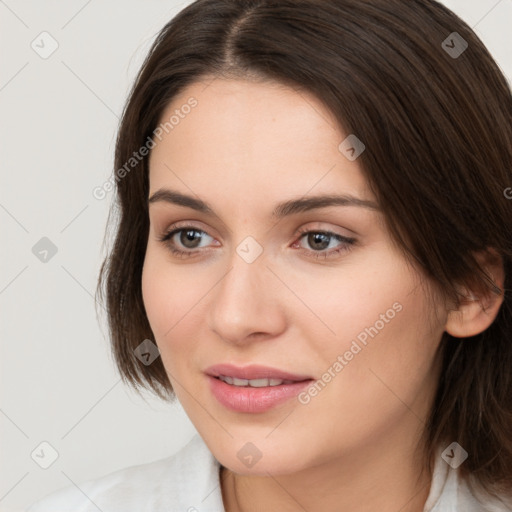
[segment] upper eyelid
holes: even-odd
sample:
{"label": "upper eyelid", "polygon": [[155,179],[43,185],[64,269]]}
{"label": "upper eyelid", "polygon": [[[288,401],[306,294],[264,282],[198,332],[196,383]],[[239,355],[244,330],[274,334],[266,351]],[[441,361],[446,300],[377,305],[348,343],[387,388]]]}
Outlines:
{"label": "upper eyelid", "polygon": [[172,232],[178,232],[183,230],[190,229],[203,233],[213,238],[217,238],[215,236],[210,234],[207,230],[202,228],[198,226],[193,222],[189,222],[183,221],[183,223],[179,222],[173,223],[168,227],[163,229],[162,236],[166,236]]}
{"label": "upper eyelid", "polygon": [[[320,218],[326,216],[326,219],[317,220],[312,222],[323,224],[337,224],[336,220],[332,221],[332,206],[327,206],[318,209],[314,209],[303,212],[299,212],[287,218],[280,219],[279,221],[270,223],[265,232],[267,233],[272,230],[278,225],[284,222],[297,222],[306,223],[305,216],[318,215]],[[373,213],[377,210],[372,210],[368,208],[355,208],[351,205],[341,208],[346,212],[350,212],[357,209],[359,214],[356,218],[352,217],[352,213],[348,213],[348,217],[349,223],[362,221],[366,225],[367,221],[366,218],[367,214]],[[221,225],[221,231],[225,230],[228,235],[232,236],[234,231],[215,214],[213,214],[214,218],[218,219]],[[152,203],[156,217],[156,225],[160,224],[160,211],[165,212],[168,210],[157,208],[160,202]],[[359,236],[359,233],[347,227],[337,226],[351,233],[346,237]],[[188,221],[176,221],[176,223],[180,222],[203,223],[204,221],[199,218],[192,218]],[[150,224],[154,223],[152,215],[150,212]],[[208,229],[198,228],[204,231],[209,234]],[[207,219],[207,225],[211,225]],[[212,228],[217,232],[217,228]]]}
{"label": "upper eyelid", "polygon": [[[214,236],[209,233],[208,228],[204,229],[195,223],[199,222],[201,221],[178,221],[173,223],[172,223],[167,227],[163,229],[163,233],[170,233],[171,231],[175,231],[183,229],[194,229],[202,232],[210,236]],[[310,226],[306,228],[302,227],[296,230],[296,232],[305,231],[323,232],[327,232],[350,238],[353,236],[351,235],[345,235],[336,232],[335,228],[330,228]],[[358,235],[354,231],[347,228],[341,228],[355,235]],[[316,221],[316,224],[324,224],[327,222],[321,221]]]}

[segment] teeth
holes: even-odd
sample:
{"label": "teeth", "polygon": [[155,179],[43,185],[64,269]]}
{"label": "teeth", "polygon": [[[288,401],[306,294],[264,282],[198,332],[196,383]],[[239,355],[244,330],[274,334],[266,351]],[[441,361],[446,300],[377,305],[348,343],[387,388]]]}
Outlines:
{"label": "teeth", "polygon": [[275,386],[279,386],[277,385],[292,383],[293,381],[278,379],[270,379],[266,378],[258,379],[242,379],[226,376],[220,375],[219,379],[231,385],[238,386],[260,387]]}

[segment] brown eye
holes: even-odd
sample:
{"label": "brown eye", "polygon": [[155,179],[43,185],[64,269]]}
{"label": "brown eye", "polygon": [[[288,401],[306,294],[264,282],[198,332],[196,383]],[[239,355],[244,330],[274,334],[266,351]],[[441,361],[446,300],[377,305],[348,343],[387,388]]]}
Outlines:
{"label": "brown eye", "polygon": [[172,229],[158,239],[170,249],[173,254],[185,257],[198,251],[197,250],[201,248],[200,244],[205,235],[213,240],[213,238],[204,231],[192,226],[186,226]]}
{"label": "brown eye", "polygon": [[311,232],[305,235],[308,245],[314,249],[323,250],[328,248],[332,239],[330,235],[323,233]]}
{"label": "brown eye", "polygon": [[[304,249],[313,257],[318,258],[320,257],[327,258],[339,253],[350,250],[356,242],[356,239],[347,237],[331,231],[304,230],[299,231],[302,235],[298,240],[305,240],[310,249]],[[326,252],[333,241],[339,243]]]}
{"label": "brown eye", "polygon": [[193,229],[189,229],[185,230],[178,230],[175,234],[181,233],[178,237],[180,244],[181,244],[188,249],[194,249],[198,247],[198,243],[196,243],[201,241],[201,232]]}

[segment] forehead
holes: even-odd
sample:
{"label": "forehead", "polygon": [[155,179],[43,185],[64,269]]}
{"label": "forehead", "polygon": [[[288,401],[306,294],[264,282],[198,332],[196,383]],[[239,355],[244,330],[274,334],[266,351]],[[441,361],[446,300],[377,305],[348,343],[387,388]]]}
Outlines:
{"label": "forehead", "polygon": [[221,79],[217,78],[194,83],[185,89],[168,105],[160,119],[161,135],[150,155],[150,192],[166,186],[201,195],[221,193],[225,197],[241,200],[256,196],[282,199],[283,194],[292,196],[305,195],[310,191],[316,193],[345,193],[372,198],[357,160],[351,162],[339,151],[339,144],[349,135],[342,132],[330,111],[313,95],[276,83]]}

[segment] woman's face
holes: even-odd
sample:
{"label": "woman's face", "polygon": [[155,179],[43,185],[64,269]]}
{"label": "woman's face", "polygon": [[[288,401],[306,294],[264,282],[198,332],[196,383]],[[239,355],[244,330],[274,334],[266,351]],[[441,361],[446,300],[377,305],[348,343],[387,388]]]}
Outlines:
{"label": "woman's face", "polygon": [[[361,170],[352,138],[339,147],[349,134],[340,132],[332,116],[315,97],[275,84],[217,79],[188,87],[165,111],[161,122],[171,119],[150,156],[150,196],[166,190],[192,198],[188,205],[173,203],[173,194],[155,196],[149,205],[150,228],[142,280],[145,309],[164,365],[179,401],[216,458],[225,466],[242,474],[289,473],[377,448],[389,451],[400,442],[412,446],[422,431],[438,377],[434,356],[447,318],[433,290],[429,298],[426,279],[405,260],[392,241]],[[257,378],[248,388],[226,383],[208,374],[234,375],[237,369],[211,369],[219,364],[233,364],[243,376]],[[358,199],[310,209],[307,201],[327,195]],[[250,365],[270,367],[270,373],[243,373]],[[211,211],[194,208],[192,201],[206,203]],[[159,240],[174,229],[182,229],[164,241]],[[296,208],[280,204],[304,200]],[[292,375],[282,385],[282,371]]]}

